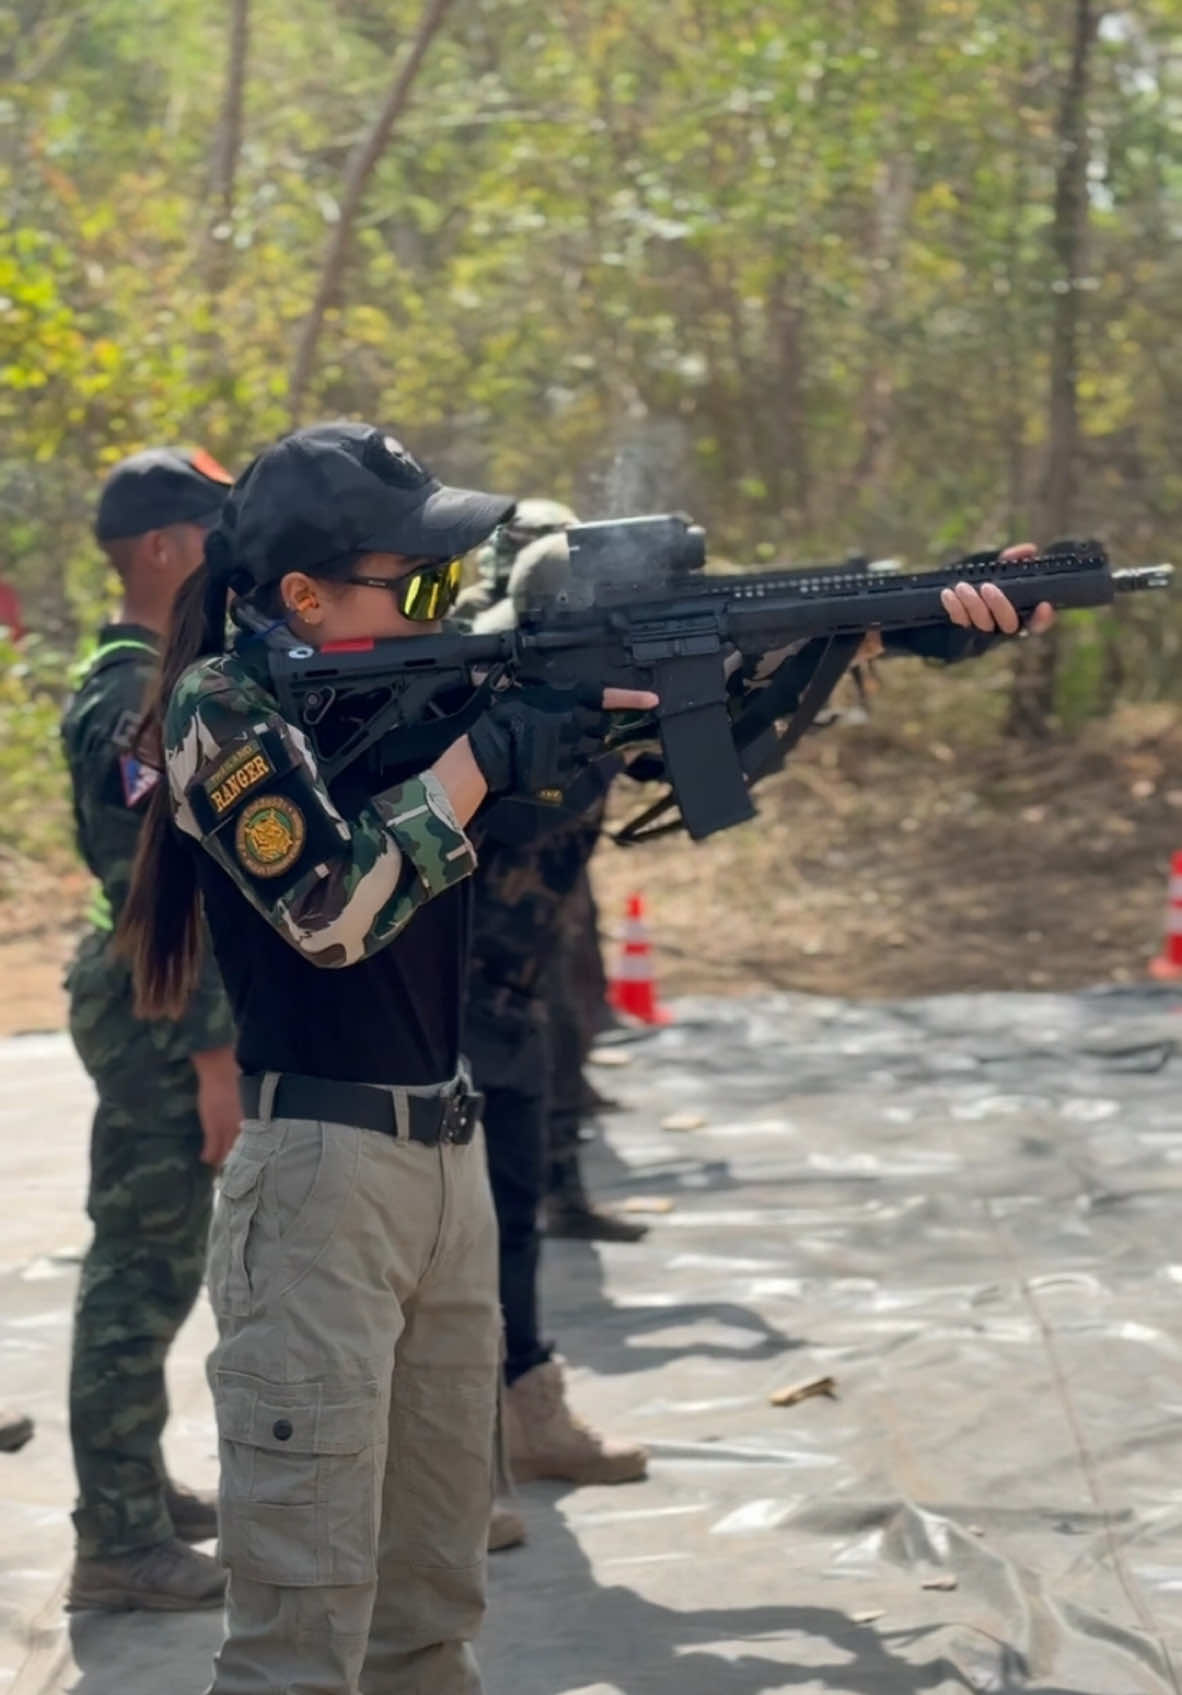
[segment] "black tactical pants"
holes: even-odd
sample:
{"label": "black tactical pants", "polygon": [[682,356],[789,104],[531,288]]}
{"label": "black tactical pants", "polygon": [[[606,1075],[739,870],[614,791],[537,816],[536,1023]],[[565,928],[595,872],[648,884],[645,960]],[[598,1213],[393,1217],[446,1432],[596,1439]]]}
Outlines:
{"label": "black tactical pants", "polygon": [[498,1224],[500,1293],[506,1340],[505,1378],[509,1384],[551,1357],[552,1348],[542,1340],[539,1329],[538,1272],[540,1245],[537,1217],[542,1197],[546,1162],[546,1101],[544,1095],[486,1084],[483,1120],[491,1186]]}
{"label": "black tactical pants", "polygon": [[583,1113],[583,1068],[594,1042],[609,1021],[605,976],[600,952],[597,909],[585,866],[563,905],[560,945],[546,975],[549,1051],[546,1193],[557,1197],[582,1195],[579,1131]]}
{"label": "black tactical pants", "polygon": [[559,1196],[581,1190],[579,1130],[582,1114],[582,1069],[586,1045],[564,949],[550,975],[548,1090],[545,1133],[547,1152],[544,1193]]}

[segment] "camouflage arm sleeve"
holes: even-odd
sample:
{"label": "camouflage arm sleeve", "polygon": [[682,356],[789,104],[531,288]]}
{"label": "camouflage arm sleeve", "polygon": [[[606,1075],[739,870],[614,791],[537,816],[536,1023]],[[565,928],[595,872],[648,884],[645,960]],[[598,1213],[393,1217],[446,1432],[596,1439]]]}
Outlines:
{"label": "camouflage arm sleeve", "polygon": [[269,698],[232,656],[197,666],[182,679],[170,703],[165,726],[165,757],[176,825],[204,847],[261,915],[312,964],[344,968],[368,957],[393,940],[423,903],[472,872],[476,858],[440,783],[428,772],[374,798],[347,820],[331,800],[306,737],[279,714]]}

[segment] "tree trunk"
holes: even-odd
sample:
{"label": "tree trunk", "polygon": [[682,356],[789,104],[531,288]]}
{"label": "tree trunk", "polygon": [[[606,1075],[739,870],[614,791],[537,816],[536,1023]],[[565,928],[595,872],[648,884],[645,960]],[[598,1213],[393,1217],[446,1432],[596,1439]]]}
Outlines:
{"label": "tree trunk", "polygon": [[[1051,239],[1051,285],[1054,291],[1048,406],[1048,453],[1039,532],[1044,543],[1071,534],[1074,518],[1079,435],[1077,394],[1080,290],[1079,286],[1089,221],[1087,172],[1089,159],[1088,102],[1090,63],[1102,11],[1096,0],[1075,0],[1071,65],[1062,93],[1057,128],[1058,154]],[[1010,710],[1010,730],[1029,737],[1044,736],[1054,707],[1059,651],[1056,631],[1017,654]]]}
{"label": "tree trunk", "polygon": [[228,57],[222,104],[212,153],[209,186],[209,213],[206,223],[200,267],[210,300],[215,301],[228,280],[237,170],[242,145],[244,105],[249,39],[249,0],[231,0]]}
{"label": "tree trunk", "polygon": [[868,350],[858,410],[863,425],[860,452],[847,484],[847,498],[866,495],[872,509],[887,471],[886,451],[890,435],[894,396],[892,335],[903,290],[902,264],[915,187],[915,156],[902,152],[892,155],[881,168],[876,190],[869,248],[870,290],[866,316]]}
{"label": "tree trunk", "polygon": [[804,307],[793,293],[794,279],[787,270],[780,272],[770,290],[768,302],[769,363],[775,377],[769,417],[769,442],[776,457],[781,487],[785,478],[793,492],[795,528],[807,531],[811,520],[812,487],[806,387],[805,319]]}
{"label": "tree trunk", "polygon": [[433,39],[453,4],[453,0],[427,0],[417,33],[397,69],[378,114],[353,151],[346,167],[339,216],[327,241],[314,301],[301,331],[289,378],[288,408],[292,425],[298,423],[327,309],[340,297],[353,227],[369,177],[384,152],[395,125],[409,103],[413,86]]}
{"label": "tree trunk", "polygon": [[1014,126],[1010,142],[1012,157],[1009,174],[1009,213],[1004,243],[1006,291],[999,310],[1005,392],[998,405],[998,419],[1002,432],[1002,456],[1005,468],[1004,535],[1010,542],[1030,532],[1033,526],[1028,508],[1027,429],[1030,410],[1027,373],[1030,363],[1028,312],[1029,286],[1023,258],[1023,230],[1030,216],[1030,172],[1029,145],[1024,109],[1030,93],[1031,61],[1028,57],[1018,71],[1013,96]]}

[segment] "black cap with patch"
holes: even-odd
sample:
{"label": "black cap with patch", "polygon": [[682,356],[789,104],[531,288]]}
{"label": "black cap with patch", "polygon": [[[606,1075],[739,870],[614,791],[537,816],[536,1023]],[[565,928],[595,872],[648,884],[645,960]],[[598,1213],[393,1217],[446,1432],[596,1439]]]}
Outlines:
{"label": "black cap with patch", "polygon": [[95,537],[102,543],[132,537],[180,523],[214,524],[219,515],[234,479],[204,448],[156,448],[137,453],[118,464],[109,475],[101,493],[95,524]]}
{"label": "black cap with patch", "polygon": [[410,557],[456,557],[481,543],[512,511],[516,502],[507,497],[446,486],[425,469],[395,437],[371,425],[340,421],[305,428],[285,437],[259,455],[236,484],[217,535],[226,545],[207,549],[207,562],[220,560],[237,588],[265,584],[295,570],[310,572],[367,553],[395,553]]}

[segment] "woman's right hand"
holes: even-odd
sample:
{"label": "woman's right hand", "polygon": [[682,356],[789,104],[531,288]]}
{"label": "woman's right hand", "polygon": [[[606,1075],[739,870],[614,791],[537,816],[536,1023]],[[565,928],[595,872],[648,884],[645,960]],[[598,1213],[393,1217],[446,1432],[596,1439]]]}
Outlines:
{"label": "woman's right hand", "polygon": [[543,796],[549,791],[563,791],[575,773],[599,752],[610,730],[609,711],[650,711],[659,703],[652,692],[613,688],[600,691],[591,684],[561,686],[544,683],[515,684],[495,694],[488,708],[467,734],[471,751],[491,793]]}
{"label": "woman's right hand", "polygon": [[239,1074],[233,1048],[226,1047],[193,1053],[189,1056],[197,1078],[197,1110],[203,1138],[201,1161],[218,1171],[228,1156],[238,1135],[242,1117],[238,1086]]}
{"label": "woman's right hand", "polygon": [[[537,793],[539,788],[563,786],[556,780],[525,787],[530,774],[522,769],[519,748],[516,761],[513,736],[501,715],[486,729],[481,728],[502,703],[496,703],[468,734],[455,741],[434,764],[432,773],[444,788],[461,827],[471,819],[490,792]],[[606,714],[617,711],[650,712],[659,704],[659,697],[651,691],[605,688],[596,707],[595,692],[591,690],[591,705],[580,704],[575,691],[548,690],[555,699],[543,705],[523,699],[525,691],[516,686],[504,695],[514,698],[519,708],[518,725],[541,733],[544,727],[546,742],[562,739],[553,735],[563,715],[582,714],[583,748],[580,753],[577,738],[573,755],[569,741],[563,749],[563,772],[567,778],[599,750],[610,726]],[[495,780],[521,781],[521,787],[492,790],[488,765]],[[591,734],[589,720],[594,723],[596,734]],[[578,721],[567,727],[578,731]]]}

